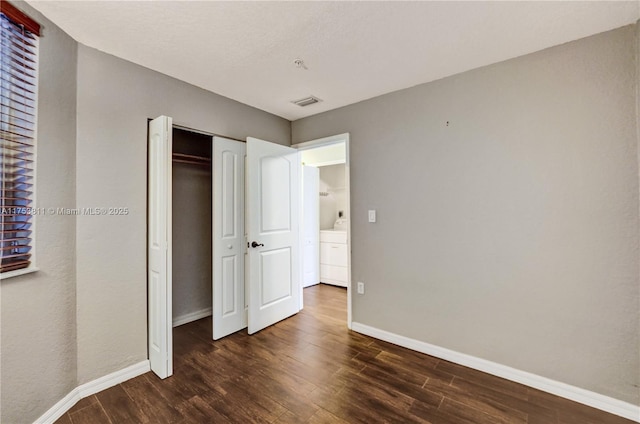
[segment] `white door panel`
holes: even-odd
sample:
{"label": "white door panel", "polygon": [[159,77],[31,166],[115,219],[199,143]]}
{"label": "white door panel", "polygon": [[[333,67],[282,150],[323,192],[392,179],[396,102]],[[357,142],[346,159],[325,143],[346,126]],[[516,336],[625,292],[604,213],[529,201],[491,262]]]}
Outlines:
{"label": "white door panel", "polygon": [[266,250],[259,252],[260,264],[260,290],[261,294],[260,303],[261,308],[269,307],[275,303],[285,300],[293,296],[291,272],[292,264],[290,248],[281,248],[283,249]]}
{"label": "white door panel", "polygon": [[235,332],[247,326],[245,310],[244,262],[245,258],[244,201],[245,156],[246,148],[245,143],[214,136],[212,184],[213,190],[213,302],[213,339],[215,340]]}
{"label": "white door panel", "polygon": [[300,252],[299,248],[300,192],[300,162],[297,150],[284,146],[248,137],[247,142],[247,190],[246,188],[248,237],[250,243],[255,242],[255,247],[250,247],[248,255],[249,283],[248,332],[252,334],[298,312],[300,305]]}
{"label": "white door panel", "polygon": [[302,203],[303,207],[302,218],[302,264],[303,268],[302,277],[302,284],[304,288],[319,283],[320,279],[319,270],[319,263],[320,259],[319,252],[319,168],[311,166],[303,166],[302,169],[303,176],[302,181],[303,185],[302,196],[303,196]]}
{"label": "white door panel", "polygon": [[148,199],[148,322],[149,328],[148,347],[151,370],[162,379],[172,375],[172,256],[172,247],[171,243],[172,229],[172,169],[171,165],[172,149],[172,118],[160,116],[149,123]]}
{"label": "white door panel", "polygon": [[260,211],[260,235],[275,234],[280,233],[289,234],[292,230],[291,213],[291,209],[283,206],[291,203],[291,169],[293,165],[287,158],[281,157],[271,157],[267,156],[260,158],[259,162],[261,187],[259,187]]}

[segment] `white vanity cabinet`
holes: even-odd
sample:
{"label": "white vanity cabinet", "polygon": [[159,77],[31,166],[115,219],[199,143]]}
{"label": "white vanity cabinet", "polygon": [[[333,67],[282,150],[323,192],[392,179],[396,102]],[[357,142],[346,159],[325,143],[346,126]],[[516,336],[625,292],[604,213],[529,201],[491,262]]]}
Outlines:
{"label": "white vanity cabinet", "polygon": [[320,230],[320,281],[324,283],[335,285],[343,287],[347,287],[348,281],[348,262],[347,235],[347,231],[327,230]]}

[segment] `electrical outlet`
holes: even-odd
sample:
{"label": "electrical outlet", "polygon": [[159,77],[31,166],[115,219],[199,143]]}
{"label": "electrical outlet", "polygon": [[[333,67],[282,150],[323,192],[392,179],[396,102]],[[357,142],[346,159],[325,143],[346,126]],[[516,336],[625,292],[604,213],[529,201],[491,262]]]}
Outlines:
{"label": "electrical outlet", "polygon": [[364,294],[365,292],[365,287],[364,282],[357,282],[357,293],[360,294]]}

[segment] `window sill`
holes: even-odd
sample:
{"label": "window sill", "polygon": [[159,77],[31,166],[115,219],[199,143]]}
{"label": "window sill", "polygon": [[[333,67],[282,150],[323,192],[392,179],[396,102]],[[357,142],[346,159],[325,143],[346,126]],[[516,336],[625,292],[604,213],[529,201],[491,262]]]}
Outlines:
{"label": "window sill", "polygon": [[40,270],[36,267],[28,267],[30,268],[21,269],[4,273],[0,274],[0,280],[4,280],[10,278],[32,273],[39,271]]}

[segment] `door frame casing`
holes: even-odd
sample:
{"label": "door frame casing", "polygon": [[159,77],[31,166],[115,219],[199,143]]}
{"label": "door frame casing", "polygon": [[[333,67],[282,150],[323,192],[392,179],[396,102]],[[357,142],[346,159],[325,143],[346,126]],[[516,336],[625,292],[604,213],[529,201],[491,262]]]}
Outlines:
{"label": "door frame casing", "polygon": [[347,209],[349,212],[349,218],[347,228],[348,273],[347,294],[347,325],[348,329],[352,329],[352,281],[351,236],[351,225],[352,217],[350,179],[350,133],[344,133],[336,135],[294,144],[290,147],[303,151],[327,146],[344,142],[345,146],[345,188],[349,194],[346,199],[347,203]]}

